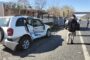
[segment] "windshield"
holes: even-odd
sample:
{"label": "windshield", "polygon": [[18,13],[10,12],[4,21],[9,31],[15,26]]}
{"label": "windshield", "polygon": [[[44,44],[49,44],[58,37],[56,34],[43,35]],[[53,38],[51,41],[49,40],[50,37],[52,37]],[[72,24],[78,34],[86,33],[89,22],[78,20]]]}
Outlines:
{"label": "windshield", "polygon": [[7,18],[0,18],[0,26],[8,26],[9,24],[9,20],[11,19]]}

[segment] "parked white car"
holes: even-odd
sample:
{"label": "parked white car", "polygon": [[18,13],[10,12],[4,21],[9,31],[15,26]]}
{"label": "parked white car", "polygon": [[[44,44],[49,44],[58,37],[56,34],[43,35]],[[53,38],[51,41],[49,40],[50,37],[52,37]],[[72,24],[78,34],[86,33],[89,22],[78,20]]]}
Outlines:
{"label": "parked white car", "polygon": [[39,38],[45,36],[49,37],[51,35],[50,28],[49,26],[44,24],[45,23],[42,23],[40,19],[27,16],[6,16],[4,17],[0,17],[0,40],[4,46],[10,48],[12,50],[19,49],[17,48],[22,49],[28,49],[30,47],[31,43],[34,39]]}

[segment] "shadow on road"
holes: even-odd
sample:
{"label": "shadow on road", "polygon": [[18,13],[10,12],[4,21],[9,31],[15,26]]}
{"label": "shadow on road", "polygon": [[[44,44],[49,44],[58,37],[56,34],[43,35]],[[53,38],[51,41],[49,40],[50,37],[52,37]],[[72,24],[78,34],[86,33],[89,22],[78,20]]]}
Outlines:
{"label": "shadow on road", "polygon": [[74,44],[69,44],[72,45],[90,45],[90,43],[72,43]]}
{"label": "shadow on road", "polygon": [[[45,37],[40,39],[36,39],[30,48],[30,49],[22,51],[15,51],[15,52],[8,49],[3,49],[4,51],[10,53],[15,56],[19,56],[23,58],[29,55],[30,54],[36,54],[43,53],[47,52],[52,51],[57,48],[59,47],[57,46],[62,46],[63,40],[61,37],[62,36],[57,35],[53,35],[49,38],[45,38]],[[29,57],[36,57],[31,55],[30,55]]]}
{"label": "shadow on road", "polygon": [[90,28],[82,27],[81,26],[80,31],[90,31]]}
{"label": "shadow on road", "polygon": [[90,37],[90,35],[76,35],[79,36],[86,37]]}
{"label": "shadow on road", "polygon": [[62,30],[64,30],[64,26],[53,26],[51,29],[52,32],[56,32]]}

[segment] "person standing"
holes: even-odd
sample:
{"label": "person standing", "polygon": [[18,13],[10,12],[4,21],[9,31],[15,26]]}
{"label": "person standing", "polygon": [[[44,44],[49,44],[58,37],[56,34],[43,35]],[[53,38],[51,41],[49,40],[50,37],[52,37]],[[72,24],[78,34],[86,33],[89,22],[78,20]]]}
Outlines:
{"label": "person standing", "polygon": [[89,18],[87,18],[87,28],[86,26],[87,30],[89,26]]}
{"label": "person standing", "polygon": [[[70,34],[74,33],[73,34],[73,36],[76,36],[77,24],[77,19],[75,15],[72,15],[70,18],[69,22],[68,23],[68,31],[69,31],[68,35],[70,38]],[[71,40],[72,45],[73,44],[73,40]]]}

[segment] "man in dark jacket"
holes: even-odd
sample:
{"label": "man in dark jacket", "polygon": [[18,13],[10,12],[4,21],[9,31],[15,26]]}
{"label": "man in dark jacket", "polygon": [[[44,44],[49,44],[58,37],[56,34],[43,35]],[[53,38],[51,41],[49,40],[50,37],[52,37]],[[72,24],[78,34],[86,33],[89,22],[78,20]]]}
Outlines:
{"label": "man in dark jacket", "polygon": [[[71,15],[73,16],[69,19],[68,26],[68,30],[69,32],[68,37],[70,38],[71,35],[72,37],[71,36],[72,40],[71,38],[71,44],[73,44],[74,36],[76,36],[77,24],[77,19],[75,15]],[[69,41],[68,40],[68,42],[69,42]]]}
{"label": "man in dark jacket", "polygon": [[69,21],[68,24],[68,28],[69,32],[75,32],[77,29],[77,19],[75,15],[73,15]]}

